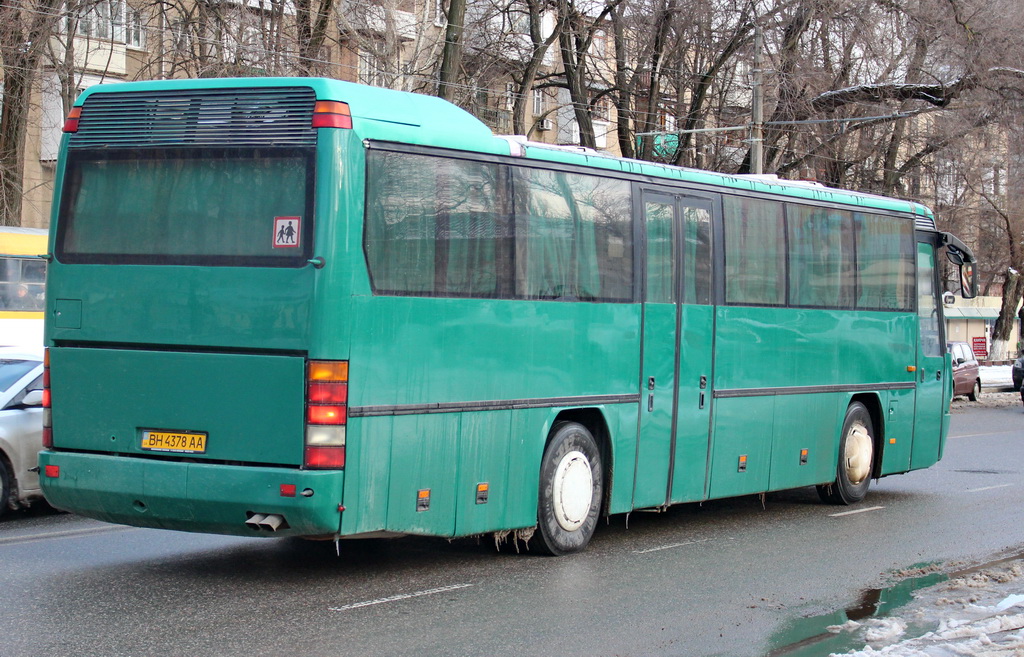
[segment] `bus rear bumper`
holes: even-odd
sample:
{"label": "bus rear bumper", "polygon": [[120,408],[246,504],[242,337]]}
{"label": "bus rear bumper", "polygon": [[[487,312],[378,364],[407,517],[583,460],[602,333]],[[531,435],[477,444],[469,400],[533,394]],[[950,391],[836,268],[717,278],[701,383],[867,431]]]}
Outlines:
{"label": "bus rear bumper", "polygon": [[[300,536],[333,537],[339,534],[344,473],[340,471],[310,471],[288,468],[178,462],[95,454],[42,451],[39,459],[42,488],[47,500],[55,507],[98,520],[134,526],[244,536]],[[261,522],[258,516],[271,517],[270,522]]]}

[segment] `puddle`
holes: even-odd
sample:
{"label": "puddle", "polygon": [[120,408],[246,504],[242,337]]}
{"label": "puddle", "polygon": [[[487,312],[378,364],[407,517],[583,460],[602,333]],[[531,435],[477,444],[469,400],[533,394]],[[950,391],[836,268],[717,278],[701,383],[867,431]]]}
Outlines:
{"label": "puddle", "polygon": [[[820,615],[791,620],[782,626],[768,641],[773,650],[767,653],[768,657],[819,657],[833,653],[841,654],[865,648],[864,638],[850,632],[831,633],[827,631],[826,627],[842,625],[848,621],[862,621],[872,618],[884,618],[894,614],[897,610],[913,601],[915,592],[955,578],[962,577],[985,569],[999,566],[1024,558],[1022,553],[956,571],[951,573],[929,572],[919,576],[906,578],[888,587],[865,591],[857,602],[847,609]],[[936,621],[917,624],[911,623],[906,627],[904,637],[920,637],[936,629],[938,625]],[[910,569],[927,571],[935,568],[936,564],[917,564]]]}
{"label": "puddle", "polygon": [[[842,653],[864,647],[864,642],[848,632],[832,633],[825,629],[830,626],[841,625],[851,620],[858,621],[873,617],[885,617],[914,599],[913,592],[948,580],[951,576],[940,572],[933,572],[924,575],[905,579],[889,587],[865,591],[858,602],[847,609],[817,616],[796,619],[789,622],[773,635],[769,642],[773,646],[779,646],[768,653],[768,657],[818,657],[832,653]],[[910,625],[907,629],[907,635],[922,635],[936,628],[931,626],[917,628]],[[931,564],[918,564],[913,569],[927,569]]]}

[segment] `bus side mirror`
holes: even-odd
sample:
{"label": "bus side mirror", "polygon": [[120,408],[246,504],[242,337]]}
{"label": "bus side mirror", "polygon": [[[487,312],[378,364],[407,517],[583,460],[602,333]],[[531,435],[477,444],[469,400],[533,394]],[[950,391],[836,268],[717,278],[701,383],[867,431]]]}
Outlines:
{"label": "bus side mirror", "polygon": [[947,245],[947,249],[946,254],[949,261],[958,267],[961,290],[961,296],[966,299],[977,297],[977,277],[974,262],[967,261],[961,251],[952,245]]}
{"label": "bus side mirror", "polygon": [[977,297],[977,289],[976,270],[973,263],[966,262],[960,265],[961,296],[966,299]]}

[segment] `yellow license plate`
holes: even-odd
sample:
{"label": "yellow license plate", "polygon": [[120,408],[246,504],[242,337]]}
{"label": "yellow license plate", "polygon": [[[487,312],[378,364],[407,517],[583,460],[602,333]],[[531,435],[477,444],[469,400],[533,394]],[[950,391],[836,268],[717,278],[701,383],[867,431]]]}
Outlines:
{"label": "yellow license plate", "polygon": [[148,430],[142,432],[142,441],[141,446],[143,450],[185,453],[204,453],[206,449],[207,434],[190,432],[152,431]]}

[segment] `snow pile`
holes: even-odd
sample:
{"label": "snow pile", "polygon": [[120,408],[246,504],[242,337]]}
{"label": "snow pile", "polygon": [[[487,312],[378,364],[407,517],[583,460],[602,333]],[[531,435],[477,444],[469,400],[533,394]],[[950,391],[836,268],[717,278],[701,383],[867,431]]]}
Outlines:
{"label": "snow pile", "polygon": [[979,376],[982,382],[983,386],[1012,386],[1012,365],[992,365],[990,366],[979,366]]}
{"label": "snow pile", "polygon": [[[1018,560],[1012,564],[971,573],[918,592],[916,601],[898,611],[898,616],[869,619],[861,623],[853,621],[828,628],[833,633],[849,633],[865,644],[863,649],[845,653],[842,657],[945,657],[964,656],[987,657],[1024,657],[1024,594],[1016,592],[1024,590],[1024,568]],[[934,628],[929,631],[909,631],[908,628]]]}

